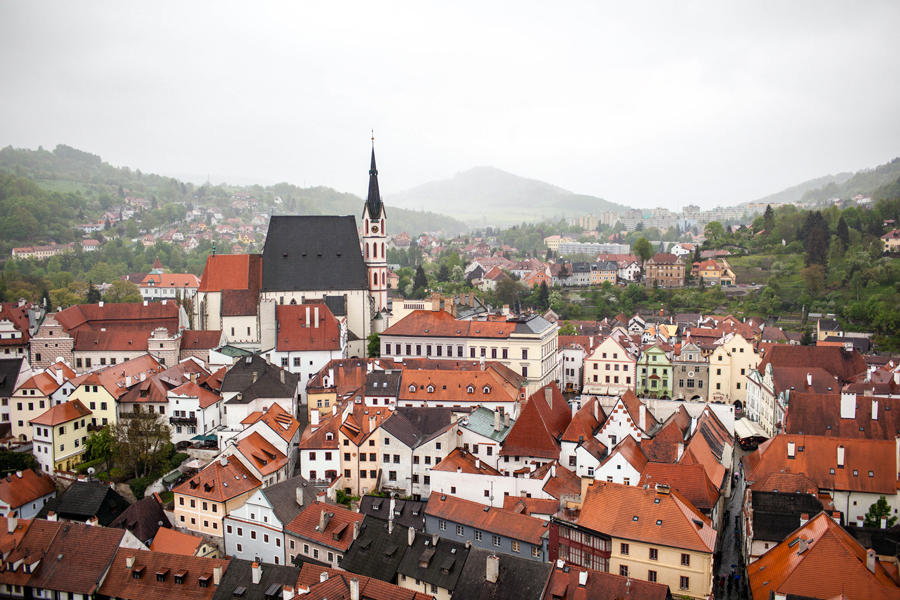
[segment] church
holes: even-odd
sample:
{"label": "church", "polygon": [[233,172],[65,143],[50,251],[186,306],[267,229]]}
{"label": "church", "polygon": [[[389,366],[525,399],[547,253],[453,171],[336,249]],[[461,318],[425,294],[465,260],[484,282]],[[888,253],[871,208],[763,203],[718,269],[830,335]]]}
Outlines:
{"label": "church", "polygon": [[[375,156],[373,146],[370,165],[368,195],[361,218],[363,235],[361,245],[354,216],[271,216],[261,260],[261,272],[235,277],[235,273],[224,274],[217,271],[226,265],[215,256],[208,258],[202,282],[195,305],[196,322],[200,328],[212,330],[221,329],[230,344],[255,352],[264,352],[276,346],[276,307],[280,305],[298,305],[323,301],[347,330],[347,357],[366,356],[367,337],[372,333],[383,331],[389,324],[387,273],[386,211],[380,196]],[[226,323],[237,311],[245,322],[236,334],[230,335],[235,328]],[[232,280],[240,282],[242,295],[222,287]],[[243,302],[224,303],[216,298],[242,297]],[[254,305],[249,305],[247,295],[250,290],[257,291]],[[244,264],[232,261],[228,267]]]}

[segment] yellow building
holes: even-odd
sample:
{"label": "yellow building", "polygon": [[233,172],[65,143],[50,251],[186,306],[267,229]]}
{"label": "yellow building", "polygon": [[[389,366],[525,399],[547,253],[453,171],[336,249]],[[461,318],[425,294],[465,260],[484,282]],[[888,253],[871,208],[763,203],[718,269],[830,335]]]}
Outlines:
{"label": "yellow building", "polygon": [[82,462],[82,456],[86,450],[85,443],[88,435],[87,426],[90,421],[92,413],[78,399],[54,406],[30,421],[33,431],[34,454],[42,470],[46,473],[51,473],[55,470],[69,471]]}
{"label": "yellow building", "polygon": [[601,261],[601,262],[590,263],[591,271],[591,285],[600,285],[605,282],[609,282],[613,284],[617,283],[617,276],[618,268],[617,263],[610,261]]}
{"label": "yellow building", "polygon": [[[383,465],[378,428],[383,420],[393,413],[385,408],[384,410],[375,410],[360,404],[354,404],[352,410],[343,421],[338,433],[339,449],[345,491],[351,495],[363,495],[377,489],[378,473]],[[387,477],[384,472],[381,477]]]}
{"label": "yellow building", "polygon": [[261,482],[252,475],[243,464],[235,458],[220,457],[197,474],[174,489],[174,509],[177,526],[202,534],[222,538],[224,533],[223,519],[229,512],[242,506],[255,490],[261,487]]}
{"label": "yellow building", "polygon": [[729,334],[724,343],[717,347],[709,357],[709,401],[722,403],[733,404],[742,410],[746,400],[747,376],[751,370],[757,367],[760,361],[759,356],[754,349],[753,344],[740,335],[736,334]]}
{"label": "yellow building", "polygon": [[114,424],[116,420],[116,400],[103,384],[96,373],[92,373],[82,380],[73,392],[70,397],[74,399],[79,399],[92,413],[89,424],[100,429],[107,424]]}
{"label": "yellow building", "polygon": [[[648,488],[583,479],[582,509],[577,523],[571,524],[564,521],[553,521],[556,531],[551,531],[551,549],[555,533],[557,556],[551,551],[550,560],[562,559],[580,565],[608,566],[608,572],[623,576],[668,585],[674,597],[708,598],[713,590],[713,556],[716,546],[717,533],[711,521],[678,492],[663,484]],[[586,535],[592,538],[591,550],[585,548],[583,542]]]}

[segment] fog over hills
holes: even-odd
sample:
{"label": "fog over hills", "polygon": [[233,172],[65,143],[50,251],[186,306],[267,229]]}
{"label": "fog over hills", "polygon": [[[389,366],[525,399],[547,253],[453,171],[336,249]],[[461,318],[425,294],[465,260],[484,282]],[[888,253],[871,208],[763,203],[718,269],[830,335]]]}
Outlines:
{"label": "fog over hills", "polygon": [[599,215],[603,211],[623,211],[629,208],[597,197],[578,194],[544,182],[515,175],[492,167],[482,166],[459,173],[449,179],[430,182],[406,191],[383,196],[386,205],[418,210],[436,210],[477,226],[485,225],[508,226],[526,221],[530,222],[589,214]]}

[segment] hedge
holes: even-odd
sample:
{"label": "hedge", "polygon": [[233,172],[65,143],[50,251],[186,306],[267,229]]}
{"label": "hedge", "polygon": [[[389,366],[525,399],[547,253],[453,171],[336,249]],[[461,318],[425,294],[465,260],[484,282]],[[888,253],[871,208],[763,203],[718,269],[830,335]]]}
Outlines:
{"label": "hedge", "polygon": [[[76,471],[80,474],[86,474],[89,468],[98,466],[104,463],[106,459],[104,458],[101,458],[93,460],[84,462],[80,464],[76,467]],[[99,469],[95,469],[96,472]]]}

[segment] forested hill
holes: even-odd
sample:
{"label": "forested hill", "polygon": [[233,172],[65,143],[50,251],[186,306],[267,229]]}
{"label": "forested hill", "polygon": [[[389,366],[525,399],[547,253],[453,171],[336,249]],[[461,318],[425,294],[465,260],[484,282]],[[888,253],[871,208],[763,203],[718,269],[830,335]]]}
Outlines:
{"label": "forested hill", "polygon": [[828,183],[820,187],[806,191],[800,199],[804,202],[815,202],[828,200],[832,198],[849,199],[857,195],[869,196],[874,195],[879,188],[895,182],[900,176],[900,158],[896,158],[890,162],[872,169],[861,170],[841,182],[839,179]]}
{"label": "forested hill", "polygon": [[[30,179],[47,191],[80,194],[84,199],[80,219],[98,216],[113,203],[120,191],[127,190],[133,195],[152,198],[161,206],[168,203],[212,199],[206,201],[224,206],[235,192],[248,192],[261,201],[260,209],[280,213],[308,215],[323,214],[351,214],[359,218],[365,200],[353,194],[339,192],[327,187],[303,188],[287,183],[264,187],[259,185],[247,186],[214,185],[198,186],[169,177],[145,173],[138,169],[113,166],[102,160],[100,156],[59,144],[53,151],[6,148],[0,149],[0,173],[7,173]],[[468,230],[462,222],[448,216],[435,213],[389,207],[389,233],[407,232],[413,236],[423,232],[439,231],[449,237]],[[272,205],[275,196],[280,196],[285,200],[283,205]],[[74,227],[78,222],[60,223],[64,227]],[[72,241],[65,239],[56,239],[53,241]],[[33,243],[44,240],[27,240]]]}
{"label": "forested hill", "polygon": [[621,212],[629,208],[597,197],[577,194],[544,182],[519,176],[491,167],[476,167],[445,180],[430,182],[409,190],[384,197],[386,204],[415,209],[424,206],[444,206],[453,207],[454,216],[476,226],[506,226],[527,222],[556,221],[563,217],[584,215],[591,213],[596,216],[605,211]]}
{"label": "forested hill", "polygon": [[786,204],[802,201],[801,200],[807,192],[821,188],[827,185],[835,184],[840,185],[844,183],[852,177],[852,173],[847,172],[816,178],[788,188],[780,192],[769,195],[754,202],[757,203]]}

